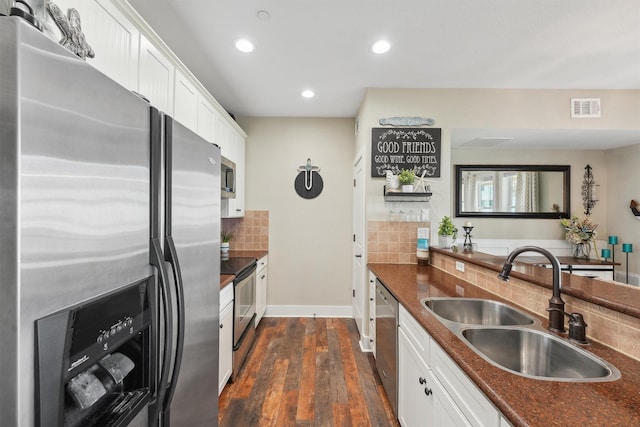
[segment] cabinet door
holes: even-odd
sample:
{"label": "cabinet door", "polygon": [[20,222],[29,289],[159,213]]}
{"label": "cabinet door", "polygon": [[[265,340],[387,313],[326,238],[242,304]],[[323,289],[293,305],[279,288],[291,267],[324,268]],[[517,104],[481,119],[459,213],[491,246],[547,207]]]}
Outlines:
{"label": "cabinet door", "polygon": [[175,75],[174,109],[173,115],[175,119],[191,130],[197,133],[198,105],[198,92],[195,86],[180,70],[176,70]]}
{"label": "cabinet door", "polygon": [[149,100],[151,104],[160,110],[168,114],[173,115],[173,89],[175,68],[171,62],[145,37],[141,34],[140,39],[139,89],[139,92]]}
{"label": "cabinet door", "polygon": [[434,374],[447,393],[451,397],[455,404],[468,420],[474,425],[480,425],[490,427],[498,427],[500,415],[498,411],[488,399],[447,354],[436,344],[432,342],[430,348],[431,362],[431,367]]}
{"label": "cabinet door", "polygon": [[434,416],[433,380],[430,375],[429,368],[416,351],[403,330],[399,328],[398,339],[398,419],[403,427],[430,426],[443,426],[449,424],[434,424]]}
{"label": "cabinet door", "polygon": [[221,155],[235,162],[236,161],[232,159],[235,155],[235,145],[231,147],[231,141],[229,140],[229,136],[230,126],[227,122],[226,118],[220,112],[216,112],[214,119],[214,143],[221,147]]}
{"label": "cabinet door", "polygon": [[[96,0],[92,1],[80,0],[57,0],[56,3],[66,16],[68,8],[74,8],[80,12],[82,29],[88,43],[95,53],[95,58],[87,58],[87,62],[115,81],[130,90],[138,91],[138,78],[137,71],[138,63],[139,31],[134,24],[125,17],[114,5],[111,0]],[[50,26],[53,32],[60,32],[52,22]]]}
{"label": "cabinet door", "polygon": [[219,388],[218,395],[220,395],[232,374],[233,338],[233,302],[229,303],[221,310],[219,324],[220,329],[219,334]]}
{"label": "cabinet door", "polygon": [[[262,318],[266,312],[267,304],[267,297],[268,275],[267,267],[265,262],[265,266],[262,268],[258,267],[259,269],[257,273],[256,282],[256,312],[255,327],[257,327]],[[260,260],[259,263],[260,266]]]}
{"label": "cabinet door", "polygon": [[433,398],[434,402],[433,407],[433,413],[432,417],[434,426],[463,427],[472,427],[472,425],[467,419],[447,392],[431,371],[429,373],[430,380],[429,386],[433,393]]}
{"label": "cabinet door", "polygon": [[215,135],[214,131],[215,119],[215,110],[212,104],[201,93],[200,95],[197,108],[197,133],[203,138],[209,142],[215,142]]}

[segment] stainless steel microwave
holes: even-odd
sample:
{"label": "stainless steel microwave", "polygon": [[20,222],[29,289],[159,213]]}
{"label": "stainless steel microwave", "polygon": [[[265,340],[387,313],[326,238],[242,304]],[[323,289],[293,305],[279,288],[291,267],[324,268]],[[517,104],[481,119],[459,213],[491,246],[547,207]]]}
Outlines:
{"label": "stainless steel microwave", "polygon": [[224,157],[221,157],[221,198],[236,198],[236,166],[234,162]]}

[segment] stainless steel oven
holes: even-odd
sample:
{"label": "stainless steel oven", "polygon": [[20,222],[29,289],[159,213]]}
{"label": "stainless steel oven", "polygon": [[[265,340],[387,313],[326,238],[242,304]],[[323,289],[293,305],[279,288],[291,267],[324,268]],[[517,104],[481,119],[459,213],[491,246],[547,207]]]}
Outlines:
{"label": "stainless steel oven", "polygon": [[233,283],[234,293],[234,297],[233,310],[234,314],[233,329],[233,361],[231,381],[235,380],[255,339],[256,294],[256,277],[257,261],[255,258],[243,257],[232,257],[221,262],[221,270],[222,274],[234,274],[235,278]]}

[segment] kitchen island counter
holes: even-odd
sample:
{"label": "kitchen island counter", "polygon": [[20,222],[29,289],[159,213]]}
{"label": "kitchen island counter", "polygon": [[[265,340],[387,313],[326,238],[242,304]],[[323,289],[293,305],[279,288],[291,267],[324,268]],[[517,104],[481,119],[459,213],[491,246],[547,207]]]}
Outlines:
{"label": "kitchen island counter", "polygon": [[[640,362],[610,348],[595,342],[584,348],[613,364],[621,373],[621,379],[610,382],[563,382],[530,379],[504,371],[485,361],[419,303],[422,298],[444,296],[461,296],[473,298],[487,298],[515,305],[511,302],[434,267],[411,264],[368,264],[369,268],[408,311],[461,368],[514,426],[586,425],[590,426],[618,425],[631,426],[640,424]],[[547,326],[547,320],[531,313],[541,320],[543,328]]]}

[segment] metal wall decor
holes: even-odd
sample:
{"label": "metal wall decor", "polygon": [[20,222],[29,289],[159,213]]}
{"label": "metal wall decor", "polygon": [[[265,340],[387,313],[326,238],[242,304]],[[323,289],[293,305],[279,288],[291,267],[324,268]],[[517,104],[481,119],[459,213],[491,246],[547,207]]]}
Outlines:
{"label": "metal wall decor", "polygon": [[393,117],[389,118],[383,118],[379,119],[379,124],[383,126],[387,125],[396,126],[419,126],[423,125],[427,126],[431,126],[435,123],[432,118],[412,117]]}
{"label": "metal wall decor", "polygon": [[584,177],[581,190],[582,197],[584,210],[584,215],[590,215],[598,200],[596,194],[596,187],[598,186],[595,182],[591,167],[588,164],[585,169]]}
{"label": "metal wall decor", "polygon": [[80,16],[79,12],[73,8],[68,9],[68,16],[65,16],[57,5],[50,1],[47,4],[47,9],[52,18],[62,34],[62,38],[58,43],[66,48],[85,61],[87,57],[91,58],[95,58],[95,53],[91,47],[87,42],[81,27]]}
{"label": "metal wall decor", "polygon": [[640,203],[635,200],[631,200],[630,204],[630,208],[634,216],[638,219],[640,219]]}
{"label": "metal wall decor", "polygon": [[316,197],[323,191],[323,180],[319,173],[320,167],[312,165],[310,158],[308,158],[306,164],[298,167],[297,169],[299,172],[294,181],[294,188],[298,195],[306,199],[311,199]]}

